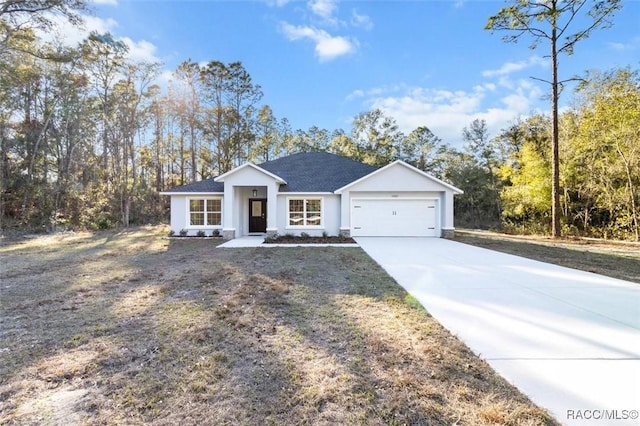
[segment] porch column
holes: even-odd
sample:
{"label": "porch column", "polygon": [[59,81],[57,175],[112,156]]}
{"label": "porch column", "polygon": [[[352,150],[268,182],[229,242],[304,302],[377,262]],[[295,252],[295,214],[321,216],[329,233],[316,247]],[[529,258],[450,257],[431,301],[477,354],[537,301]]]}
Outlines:
{"label": "porch column", "polygon": [[446,238],[450,238],[453,234],[455,229],[454,226],[454,194],[449,191],[445,191],[441,200],[445,201],[441,207],[441,215],[442,221],[441,228],[442,236]]}
{"label": "porch column", "polygon": [[224,187],[223,214],[223,237],[225,240],[234,239],[236,230],[234,226],[234,220],[233,216],[235,201],[235,191],[233,186],[225,182]]}
{"label": "porch column", "polygon": [[277,197],[279,186],[279,184],[275,182],[267,184],[267,224],[266,231],[268,235],[272,235],[277,233]]}
{"label": "porch column", "polygon": [[340,227],[339,231],[342,236],[346,237],[350,237],[351,224],[350,223],[350,200],[351,196],[349,191],[340,193]]}

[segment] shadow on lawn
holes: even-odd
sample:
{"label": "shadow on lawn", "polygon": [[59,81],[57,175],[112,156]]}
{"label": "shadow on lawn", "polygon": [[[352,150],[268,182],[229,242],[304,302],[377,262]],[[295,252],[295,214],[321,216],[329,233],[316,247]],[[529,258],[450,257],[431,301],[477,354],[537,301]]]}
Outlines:
{"label": "shadow on lawn", "polygon": [[112,236],[99,234],[55,249],[41,248],[10,251],[7,260],[16,262],[2,273],[3,348],[0,354],[0,423],[36,423],[44,419],[52,423],[98,423],[263,424],[268,423],[451,424],[464,418],[468,424],[554,424],[422,311],[405,304],[405,292],[359,249],[298,248],[216,249],[213,240],[168,240],[145,230]]}

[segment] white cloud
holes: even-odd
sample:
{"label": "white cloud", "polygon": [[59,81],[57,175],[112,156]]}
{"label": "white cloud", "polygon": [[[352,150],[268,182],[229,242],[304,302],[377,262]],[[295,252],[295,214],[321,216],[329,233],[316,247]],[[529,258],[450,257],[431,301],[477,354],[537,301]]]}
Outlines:
{"label": "white cloud", "polygon": [[83,20],[83,25],[79,27],[72,25],[63,17],[59,15],[52,15],[50,18],[54,24],[53,28],[46,32],[38,31],[38,36],[45,42],[51,42],[55,40],[60,42],[66,46],[75,46],[85,39],[91,31],[101,33],[112,32],[118,25],[116,21],[110,18],[104,19],[93,16],[86,15],[82,16]]}
{"label": "white cloud", "polygon": [[542,92],[539,87],[526,80],[514,81],[512,89],[501,88],[493,83],[486,83],[474,86],[471,90],[453,90],[419,87],[412,87],[402,84],[393,86],[373,88],[368,90],[358,89],[347,96],[346,101],[360,100],[366,109],[378,108],[396,120],[400,129],[407,134],[419,126],[426,126],[445,142],[457,147],[462,146],[461,130],[475,119],[485,119],[491,136],[495,135],[517,116],[530,114],[534,110]]}
{"label": "white cloud", "polygon": [[358,46],[357,40],[352,39],[340,36],[333,36],[324,30],[319,29],[307,26],[296,26],[282,21],[280,25],[281,30],[289,40],[294,41],[302,39],[311,39],[315,44],[315,52],[321,61],[327,61],[354,52]]}
{"label": "white cloud", "polygon": [[619,52],[623,52],[634,51],[640,47],[640,37],[636,37],[625,43],[621,42],[610,42],[606,44],[612,49]]}
{"label": "white cloud", "polygon": [[354,8],[352,11],[351,24],[352,26],[365,29],[366,30],[371,30],[373,27],[373,23],[370,17],[366,15],[360,15]]}
{"label": "white cloud", "polygon": [[398,85],[382,86],[376,87],[365,90],[361,89],[357,89],[348,95],[347,94],[346,100],[349,101],[354,100],[360,98],[370,98],[368,99],[379,97],[384,95],[389,96],[394,93],[401,93],[408,92],[411,90],[404,84],[396,84]]}
{"label": "white cloud", "polygon": [[337,0],[312,0],[307,4],[313,13],[327,20],[333,20],[333,15],[337,8]]}
{"label": "white cloud", "polygon": [[108,5],[117,6],[118,4],[118,0],[91,0],[90,3],[102,5]]}
{"label": "white cloud", "polygon": [[508,75],[522,70],[528,68],[535,66],[545,66],[548,64],[548,60],[545,59],[538,56],[533,56],[525,60],[517,62],[507,62],[502,65],[499,69],[495,70],[486,70],[482,72],[482,77],[492,77]]}
{"label": "white cloud", "polygon": [[[83,25],[79,27],[74,26],[61,16],[53,15],[51,19],[54,23],[54,27],[51,31],[39,33],[39,37],[45,42],[59,42],[63,45],[68,46],[76,46],[88,37],[91,32],[95,32],[103,34],[108,32],[112,34],[119,24],[113,19],[104,19],[93,16],[87,15],[82,16],[83,20]],[[145,40],[135,41],[128,37],[115,37],[116,39],[125,43],[129,50],[127,57],[136,62],[162,62],[156,55],[157,47],[153,44]]]}
{"label": "white cloud", "polygon": [[145,40],[142,40],[137,42],[127,37],[118,39],[125,43],[128,48],[128,57],[135,62],[151,62],[149,63],[161,62],[159,58],[156,55],[157,47],[153,44]]}
{"label": "white cloud", "polygon": [[280,7],[284,6],[290,2],[292,0],[266,0],[267,5],[273,7]]}

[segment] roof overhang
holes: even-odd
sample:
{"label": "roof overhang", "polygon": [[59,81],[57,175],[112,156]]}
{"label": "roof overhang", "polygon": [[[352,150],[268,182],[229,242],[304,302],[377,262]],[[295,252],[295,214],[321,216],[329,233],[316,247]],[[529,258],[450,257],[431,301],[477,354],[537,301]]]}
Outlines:
{"label": "roof overhang", "polygon": [[375,175],[382,173],[386,170],[396,165],[400,165],[421,175],[426,178],[435,182],[443,186],[451,191],[456,195],[463,194],[462,190],[435,177],[405,162],[401,160],[397,160],[360,178],[334,191],[336,194],[340,194],[355,185],[366,180]]}
{"label": "roof overhang", "polygon": [[264,174],[274,179],[277,183],[281,184],[285,184],[287,183],[284,179],[262,168],[251,163],[246,163],[233,169],[213,179],[216,182],[223,182],[228,177],[246,168],[251,168]]}
{"label": "roof overhang", "polygon": [[158,193],[160,194],[158,195],[168,195],[170,196],[174,195],[195,196],[203,196],[220,195],[224,195],[224,193],[222,192],[198,192],[178,191],[163,191]]}

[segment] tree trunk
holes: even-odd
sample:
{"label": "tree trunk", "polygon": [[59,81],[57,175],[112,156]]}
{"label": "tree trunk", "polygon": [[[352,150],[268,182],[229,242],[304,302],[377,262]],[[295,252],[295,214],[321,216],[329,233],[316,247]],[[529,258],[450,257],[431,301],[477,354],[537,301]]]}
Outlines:
{"label": "tree trunk", "polygon": [[[556,18],[554,14],[552,21],[551,53],[552,65],[552,204],[551,208],[552,218],[552,235],[555,239],[561,237],[560,218],[560,196],[559,173],[559,135],[558,124],[559,120],[558,115],[558,64],[557,41],[557,29]],[[553,9],[556,10],[556,0],[553,3]]]}
{"label": "tree trunk", "polygon": [[629,162],[624,154],[620,148],[619,143],[616,143],[616,148],[618,153],[622,159],[625,169],[627,180],[627,184],[630,200],[629,208],[633,225],[634,237],[636,242],[640,241],[640,228],[637,209],[635,201],[635,189],[633,183],[632,174]]}

